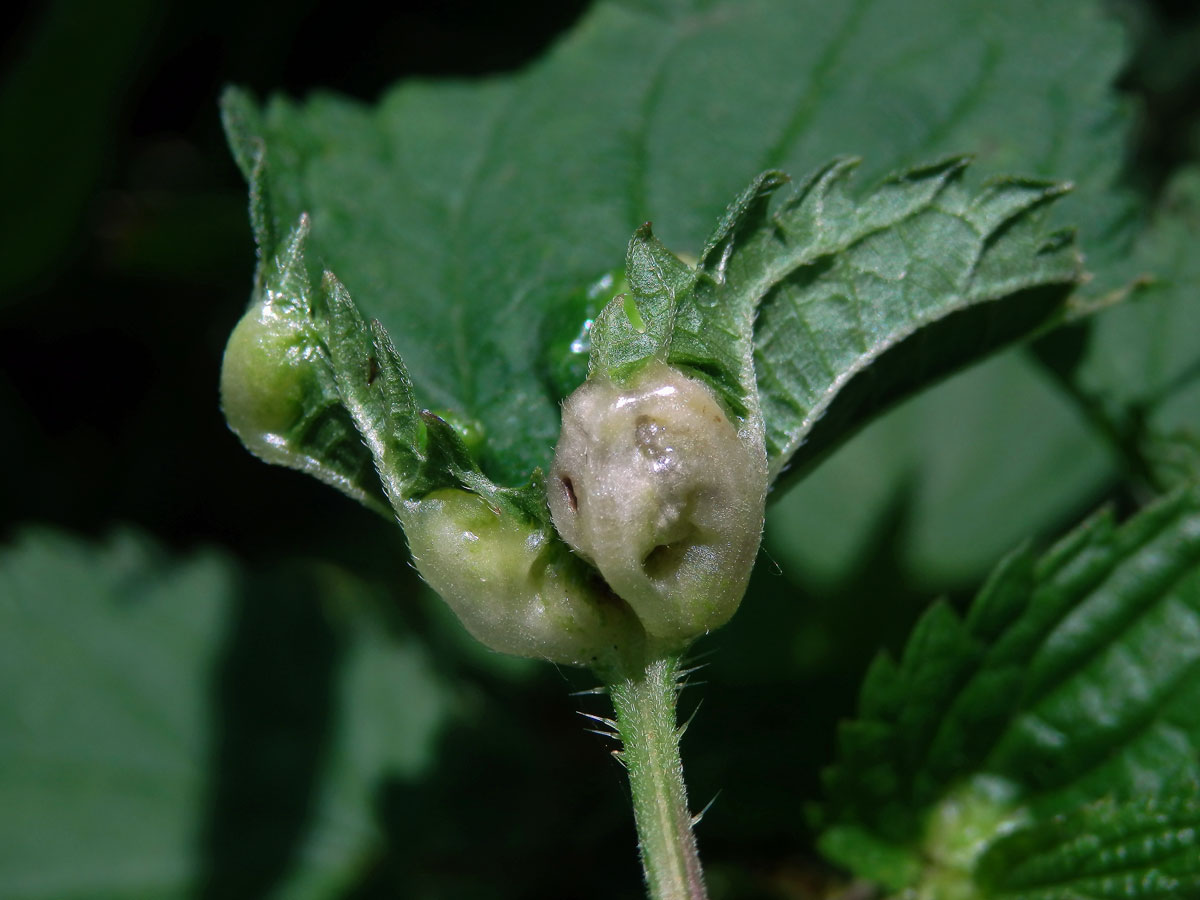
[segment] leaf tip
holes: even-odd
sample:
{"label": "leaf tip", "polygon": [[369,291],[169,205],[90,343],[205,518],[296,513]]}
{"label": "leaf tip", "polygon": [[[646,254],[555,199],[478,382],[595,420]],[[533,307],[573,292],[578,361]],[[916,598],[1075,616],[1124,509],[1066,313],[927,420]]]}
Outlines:
{"label": "leaf tip", "polygon": [[949,181],[960,176],[971,164],[975,157],[971,154],[954,154],[928,163],[919,165],[894,173],[883,180],[883,185],[894,184],[905,184],[928,178],[939,179],[943,181]]}
{"label": "leaf tip", "polygon": [[854,156],[839,156],[832,160],[818,175],[818,180],[823,183],[829,184],[847,177],[862,164],[862,157]]}

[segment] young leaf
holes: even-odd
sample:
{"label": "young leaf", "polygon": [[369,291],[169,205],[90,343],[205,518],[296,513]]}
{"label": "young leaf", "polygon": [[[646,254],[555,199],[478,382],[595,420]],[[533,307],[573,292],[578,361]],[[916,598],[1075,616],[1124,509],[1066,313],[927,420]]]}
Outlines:
{"label": "young leaf", "polygon": [[[390,511],[372,457],[360,438],[349,409],[342,399],[327,348],[315,319],[314,298],[303,252],[309,221],[303,216],[279,256],[260,267],[255,302],[234,330],[228,342],[221,375],[221,402],[228,424],[251,452],[268,462],[304,471],[387,517]],[[254,227],[263,242],[258,222]]]}
{"label": "young leaf", "polygon": [[861,695],[859,717],[841,731],[839,761],[827,774],[832,826],[823,840],[826,849],[852,868],[879,858],[861,849],[882,844],[907,853],[918,871],[921,856],[939,856],[938,820],[957,809],[977,809],[972,819],[995,824],[960,866],[968,867],[988,841],[1026,820],[1038,824],[1108,796],[1122,801],[1165,790],[1171,783],[1200,776],[1200,489],[1192,488],[1175,494],[1118,528],[1108,513],[1098,515],[1038,559],[1021,551],[1001,565],[962,619],[941,604],[930,610],[916,627],[899,662],[881,656],[868,674]]}
{"label": "young leaf", "polygon": [[1107,91],[1122,61],[1121,33],[1092,0],[1068,0],[1049,11],[1030,0],[999,10],[985,0],[933,2],[916,8],[896,0],[861,5],[690,0],[651,7],[598,2],[575,31],[532,69],[472,84],[412,83],[396,87],[374,108],[321,94],[301,105],[276,99],[261,111],[236,92],[225,98],[227,127],[255,187],[255,216],[265,256],[304,211],[312,215],[312,257],[337,274],[369,318],[378,316],[397,345],[423,403],[479,422],[485,435],[481,466],[498,484],[520,484],[535,467],[546,467],[558,428],[557,404],[566,393],[555,377],[590,314],[581,300],[571,320],[563,304],[622,260],[630,233],[651,218],[668,247],[700,255],[708,229],[746,181],[763,168],[802,172],[841,153],[864,153],[870,179],[952,152],[975,152],[981,173],[1017,172],[1075,181],[1080,187],[1061,220],[1082,222],[1090,246],[1118,242],[1125,202],[1106,191],[1120,166],[1129,118]]}
{"label": "young leaf", "polygon": [[589,376],[606,375],[620,379],[626,371],[657,358],[690,369],[710,383],[732,414],[752,425],[762,441],[763,428],[754,368],[754,319],[765,292],[727,282],[732,270],[745,265],[744,256],[735,256],[744,241],[773,226],[766,215],[771,196],[789,180],[782,172],[767,172],[757,177],[730,206],[708,240],[695,269],[684,264],[654,237],[649,223],[638,229],[630,243],[625,267],[629,292],[618,296],[601,312],[592,329]]}
{"label": "young leaf", "polygon": [[[844,183],[855,162],[838,160],[809,177],[771,213],[770,198],[787,180],[779,172],[764,173],[729,207],[693,270],[677,260],[643,225],[630,244],[626,271],[631,290],[608,305],[593,327],[591,373],[615,376],[654,357],[696,371],[713,385],[734,413],[765,428],[771,475],[777,477],[804,443],[810,459],[883,404],[919,384],[1061,313],[1063,301],[1080,278],[1080,259],[1070,235],[1042,228],[1039,212],[1065,190],[1065,186],[1011,179],[994,182],[972,199],[958,185],[966,160],[953,159],[893,176],[859,201],[848,194]],[[848,412],[828,416],[838,397]],[[819,419],[821,440],[807,440]],[[904,343],[920,331],[919,348]]]}
{"label": "young leaf", "polygon": [[463,437],[441,418],[418,406],[408,374],[387,333],[377,321],[367,323],[343,286],[328,272],[314,288],[305,254],[309,223],[303,215],[274,264],[260,272],[255,302],[234,331],[227,347],[221,378],[222,405],[230,425],[250,451],[267,461],[308,472],[386,516],[389,503],[396,516],[404,516],[407,504],[441,487],[464,487],[537,523],[549,524],[536,478],[523,490],[500,489],[482,474],[464,443]]}
{"label": "young leaf", "polygon": [[[786,245],[785,265],[768,266],[765,252],[749,267],[770,290],[756,327],[756,363],[773,474],[789,464],[813,459],[874,410],[900,394],[1046,322],[1055,315],[1080,276],[1080,258],[1069,233],[1047,231],[1038,213],[1066,187],[1012,178],[993,182],[972,198],[955,184],[964,162],[955,160],[889,177],[866,201],[854,205],[844,190],[848,163],[836,164],[813,176],[778,215],[773,241]],[[904,342],[920,331],[916,347]],[[803,444],[802,458],[793,458]]]}

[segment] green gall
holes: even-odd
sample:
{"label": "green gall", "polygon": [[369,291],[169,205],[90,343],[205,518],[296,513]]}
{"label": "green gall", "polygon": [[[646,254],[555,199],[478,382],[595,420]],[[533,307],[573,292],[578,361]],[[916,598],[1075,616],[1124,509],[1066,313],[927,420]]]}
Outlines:
{"label": "green gall", "polygon": [[401,519],[417,569],[428,583],[448,604],[469,632],[485,645],[502,652],[566,664],[597,666],[612,665],[642,634],[626,607],[550,533],[491,507],[484,498],[460,489],[441,489],[409,504]]}
{"label": "green gall", "polygon": [[631,607],[651,641],[680,645],[724,623],[733,615],[745,591],[761,538],[767,482],[766,458],[760,431],[734,426],[707,386],[656,360],[622,383],[601,375],[586,382],[564,403],[561,429],[547,495],[554,523],[564,541],[599,570],[611,588]]}
{"label": "green gall", "polygon": [[278,454],[286,444],[286,438],[306,413],[306,397],[321,390],[314,364],[317,346],[301,318],[280,312],[276,304],[264,301],[253,306],[236,325],[228,341],[222,367],[220,385],[222,407],[231,428],[256,455],[267,457]]}
{"label": "green gall", "polygon": [[220,378],[221,405],[228,424],[250,452],[269,463],[301,470],[331,485],[390,519],[393,513],[384,498],[374,464],[340,398],[326,352],[305,304],[270,293],[252,306],[235,327],[227,343]]}

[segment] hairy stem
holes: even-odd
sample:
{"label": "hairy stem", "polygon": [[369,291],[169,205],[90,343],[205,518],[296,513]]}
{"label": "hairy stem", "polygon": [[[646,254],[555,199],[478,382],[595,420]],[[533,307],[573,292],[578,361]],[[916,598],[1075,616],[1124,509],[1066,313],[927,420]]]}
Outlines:
{"label": "hairy stem", "polygon": [[681,731],[676,722],[679,662],[674,656],[651,661],[642,672],[613,680],[609,687],[616,711],[616,720],[623,746],[622,759],[628,771],[642,862],[650,895],[653,900],[704,900],[707,896],[687,802],[679,745]]}

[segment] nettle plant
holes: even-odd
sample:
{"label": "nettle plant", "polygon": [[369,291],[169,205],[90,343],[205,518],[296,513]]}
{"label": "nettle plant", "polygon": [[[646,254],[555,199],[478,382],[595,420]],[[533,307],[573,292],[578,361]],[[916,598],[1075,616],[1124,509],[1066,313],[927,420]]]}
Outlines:
{"label": "nettle plant", "polygon": [[[706,896],[680,760],[676,699],[690,647],[735,615],[759,553],[765,508],[890,402],[1006,344],[1034,338],[1049,367],[1141,465],[1143,495],[1163,494],[1121,526],[1102,512],[1043,553],[1023,549],[1003,561],[963,615],[937,604],[921,619],[898,661],[882,655],[866,676],[857,716],[843,727],[817,826],[824,855],[881,891],[936,898],[1200,897],[1200,502],[1187,443],[1166,438],[1149,391],[1132,401],[1096,363],[1096,349],[1130,346],[1091,318],[1146,286],[1134,277],[1155,267],[1178,273],[1195,192],[1185,181],[1173,208],[1137,233],[1135,204],[1111,188],[1126,126],[1109,90],[1117,28],[1083,2],[1057,5],[1079,51],[1060,61],[1055,43],[1021,31],[1022,13],[956,3],[930,28],[990,35],[987,49],[964,56],[978,81],[959,90],[924,83],[937,66],[913,55],[939,35],[894,26],[894,9],[769,11],[769,4],[708,4],[650,11],[600,3],[581,30],[530,72],[477,85],[404,85],[373,110],[324,96],[302,105],[229,91],[222,104],[232,149],[251,186],[251,217],[260,260],[251,306],[230,337],[221,377],[221,402],[230,427],[258,457],[309,473],[401,525],[416,568],[475,638],[494,650],[593,670],[615,711],[594,717],[627,768],[647,885],[655,899]],[[1023,131],[1012,117],[1058,91],[1079,99],[1059,110],[1055,136]],[[864,103],[874,83],[900,113],[927,104],[930,123],[906,131]],[[841,156],[812,169],[831,144],[895,174],[853,180],[856,160]],[[820,66],[798,72],[787,52],[807,24]],[[1092,350],[1064,365],[1053,341],[1091,328]],[[1003,167],[1078,179],[1080,197],[1059,181],[995,174]],[[1085,265],[1072,220],[1095,242],[1097,266]],[[746,29],[764,44],[747,59]],[[728,184],[764,168],[740,193]],[[950,146],[982,157],[939,156]]]}

